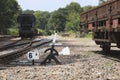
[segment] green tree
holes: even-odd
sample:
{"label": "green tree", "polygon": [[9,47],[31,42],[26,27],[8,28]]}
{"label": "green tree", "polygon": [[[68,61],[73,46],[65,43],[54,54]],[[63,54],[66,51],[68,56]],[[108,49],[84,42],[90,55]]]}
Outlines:
{"label": "green tree", "polygon": [[88,6],[84,6],[83,9],[83,11],[85,11],[89,10],[93,8],[93,6],[89,5]]}
{"label": "green tree", "polygon": [[32,10],[25,10],[21,12],[24,14],[34,14],[34,11]]}
{"label": "green tree", "polygon": [[49,16],[50,18],[50,13],[45,11],[35,11],[34,16],[35,14],[36,20],[36,25],[39,29],[46,30],[46,28],[48,21]]}
{"label": "green tree", "polygon": [[66,6],[66,8],[68,11],[67,19],[65,27],[65,31],[68,31],[66,32],[71,31],[75,32],[79,30],[79,26],[80,18],[79,17],[81,12],[83,12],[83,8],[80,6],[81,5],[75,2],[73,2],[71,3],[70,4]]}
{"label": "green tree", "polygon": [[66,26],[65,29],[65,31],[70,32],[68,31],[72,31],[75,32],[79,30],[79,24],[80,20],[79,17],[79,13],[76,13],[74,12],[69,14],[67,19],[68,19],[65,26]]}
{"label": "green tree", "polygon": [[106,0],[99,0],[99,4],[103,4],[104,3],[108,1]]}
{"label": "green tree", "polygon": [[59,8],[59,9],[51,13],[50,20],[49,18],[48,24],[48,28],[54,30],[61,32],[59,31],[64,31],[66,21],[67,11],[65,8]]}
{"label": "green tree", "polygon": [[70,4],[65,7],[66,8],[68,13],[74,12],[79,13],[83,12],[83,8],[80,6],[81,5],[75,2],[71,2]]}
{"label": "green tree", "polygon": [[14,25],[15,21],[16,20],[14,20],[20,9],[20,8],[16,0],[1,0],[0,3],[0,34],[2,34],[7,33],[7,29],[13,25]]}
{"label": "green tree", "polygon": [[81,12],[83,12],[83,8],[77,3],[76,2],[72,2],[64,8],[60,8],[57,10],[51,13],[48,23],[48,28],[51,30],[56,30],[60,32],[63,31],[78,31],[79,27],[79,21],[80,23],[79,17]]}

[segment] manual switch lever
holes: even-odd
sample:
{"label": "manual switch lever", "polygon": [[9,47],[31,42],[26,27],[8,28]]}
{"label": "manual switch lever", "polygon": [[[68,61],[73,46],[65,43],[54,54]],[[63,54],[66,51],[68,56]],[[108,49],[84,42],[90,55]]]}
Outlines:
{"label": "manual switch lever", "polygon": [[50,53],[41,64],[42,65],[46,64],[47,62],[50,63],[51,63],[52,58],[56,63],[57,64],[61,64],[57,58],[54,56],[59,56],[58,52],[56,52],[58,51],[54,49],[54,44],[52,44],[51,48],[46,49],[45,52],[46,53],[48,51],[50,51]]}

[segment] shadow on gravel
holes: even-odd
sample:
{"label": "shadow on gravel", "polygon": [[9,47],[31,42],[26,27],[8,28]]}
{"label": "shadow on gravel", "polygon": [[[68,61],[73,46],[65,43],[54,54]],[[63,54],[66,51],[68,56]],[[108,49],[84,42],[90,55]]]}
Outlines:
{"label": "shadow on gravel", "polygon": [[[61,55],[56,58],[61,62],[61,65],[63,65],[75,63],[80,62],[84,62],[88,61],[89,56],[85,55]],[[25,62],[21,63],[17,62],[13,62],[10,64],[6,64],[4,65],[5,67],[0,66],[0,70],[4,70],[9,68],[10,67],[24,66],[31,66],[29,67],[36,66],[53,66],[58,64],[54,63],[56,62],[52,60],[51,63],[46,63],[46,65],[41,65],[41,63],[40,65],[41,61],[35,61],[34,65],[32,65],[32,62],[24,63]]]}
{"label": "shadow on gravel", "polygon": [[59,58],[62,64],[62,65],[67,64],[69,64],[79,62],[84,62],[89,60],[87,58],[90,56],[84,55],[68,55],[64,56],[66,55],[61,55]]}
{"label": "shadow on gravel", "polygon": [[112,51],[108,54],[105,54],[101,51],[91,51],[97,54],[104,55],[102,57],[113,60],[114,61],[120,62],[120,50],[110,50]]}
{"label": "shadow on gravel", "polygon": [[6,67],[0,66],[0,70],[6,70],[8,68]]}

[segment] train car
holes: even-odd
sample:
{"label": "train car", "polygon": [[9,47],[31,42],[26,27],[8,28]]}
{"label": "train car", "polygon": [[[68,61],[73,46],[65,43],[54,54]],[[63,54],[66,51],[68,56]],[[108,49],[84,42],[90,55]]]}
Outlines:
{"label": "train car", "polygon": [[35,27],[35,22],[36,20],[34,15],[32,14],[20,14],[17,19],[19,31],[19,36],[22,38],[30,38],[34,37],[37,33],[37,29]]}
{"label": "train car", "polygon": [[81,31],[87,33],[85,32],[92,31],[93,33],[93,39],[97,45],[101,45],[100,46],[103,50],[105,54],[106,54],[110,53],[111,43],[115,43],[116,45],[116,47],[120,48],[120,6],[119,8],[120,4],[120,0],[109,0],[109,1],[96,7],[92,9],[87,11],[80,14],[80,21],[81,19],[80,23]]}

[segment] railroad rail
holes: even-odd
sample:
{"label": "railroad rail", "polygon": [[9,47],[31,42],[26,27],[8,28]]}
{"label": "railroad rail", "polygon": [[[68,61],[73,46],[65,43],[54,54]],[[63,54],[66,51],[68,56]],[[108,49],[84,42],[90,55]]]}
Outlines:
{"label": "railroad rail", "polygon": [[1,46],[0,47],[0,51],[1,51],[14,46],[14,44],[15,44],[21,41],[21,39],[16,41],[15,41],[5,45]]}
{"label": "railroad rail", "polygon": [[5,35],[0,35],[0,41],[2,41],[8,39],[14,38],[18,38],[20,36],[15,35],[17,36]]}
{"label": "railroad rail", "polygon": [[[25,42],[25,41],[21,39],[22,40],[18,40],[11,43],[7,44],[3,46],[0,46],[0,51],[6,50],[10,48],[12,48],[23,45],[28,44],[29,44],[29,41]],[[34,43],[41,41],[42,39],[38,40],[31,41]],[[21,42],[20,43],[20,41],[21,41]]]}
{"label": "railroad rail", "polygon": [[[30,42],[25,43],[24,42],[25,46],[19,49],[12,52],[11,52],[4,54],[0,55],[0,63],[6,64],[10,62],[15,59],[16,59],[30,51],[34,49],[35,48],[39,47],[48,43],[52,42],[52,40],[46,40],[42,39],[44,40],[35,41],[31,40]],[[18,45],[24,45],[22,44],[24,43],[20,44]]]}

